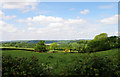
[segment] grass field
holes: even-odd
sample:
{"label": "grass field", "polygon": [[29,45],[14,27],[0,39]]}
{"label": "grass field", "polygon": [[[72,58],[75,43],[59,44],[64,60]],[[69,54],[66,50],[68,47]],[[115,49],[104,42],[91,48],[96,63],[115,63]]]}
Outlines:
{"label": "grass field", "polygon": [[59,72],[60,72],[67,66],[69,66],[74,65],[74,64],[77,60],[86,58],[87,56],[91,56],[95,55],[103,57],[107,56],[111,57],[109,56],[116,56],[116,58],[120,57],[117,55],[119,55],[118,53],[118,49],[114,49],[110,50],[104,51],[92,53],[88,55],[88,53],[62,53],[64,52],[58,53],[42,53],[30,51],[20,50],[3,50],[2,52],[2,56],[11,55],[13,58],[18,57],[20,58],[23,57],[30,59],[30,57],[34,56],[38,58],[40,63],[47,63],[54,68],[55,68],[53,71],[54,74],[59,74]]}
{"label": "grass field", "polygon": [[[79,56],[77,57],[82,56],[84,56],[88,54],[89,53],[62,53],[64,51],[59,51],[57,52],[62,52],[60,53],[42,53],[30,51],[22,50],[2,50],[2,54],[3,56],[6,55],[12,55],[13,57],[17,57],[15,56],[20,57],[27,57],[28,58],[32,56],[35,56],[39,58],[45,56],[43,57],[47,56],[48,58],[48,56],[59,57],[72,57],[72,56],[76,57]],[[94,55],[95,54],[101,56],[108,56],[117,55],[119,51],[119,49],[113,49],[109,50],[103,51],[92,53],[89,55]],[[61,55],[62,55],[63,56],[61,56]]]}
{"label": "grass field", "polygon": [[22,48],[10,47],[0,47],[0,49],[5,50],[24,50],[33,51],[35,49],[33,48]]}

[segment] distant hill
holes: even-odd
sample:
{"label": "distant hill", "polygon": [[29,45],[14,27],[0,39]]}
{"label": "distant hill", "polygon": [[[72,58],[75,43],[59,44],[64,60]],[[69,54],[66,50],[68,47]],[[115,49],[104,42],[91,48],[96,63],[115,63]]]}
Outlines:
{"label": "distant hill", "polygon": [[[78,40],[45,40],[45,44],[50,44],[54,42],[58,43],[56,44],[67,43],[72,43],[78,41],[80,40]],[[41,40],[16,40],[18,41],[14,40],[16,41],[4,41],[0,42],[0,43],[13,42],[17,42],[22,43],[20,42],[25,42],[29,44],[36,44]],[[86,39],[81,39],[81,40],[85,40]]]}

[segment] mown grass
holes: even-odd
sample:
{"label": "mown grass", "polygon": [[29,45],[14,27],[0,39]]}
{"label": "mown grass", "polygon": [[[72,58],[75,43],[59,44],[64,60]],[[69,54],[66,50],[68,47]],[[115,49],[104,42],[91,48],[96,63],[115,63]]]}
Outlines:
{"label": "mown grass", "polygon": [[14,58],[17,57],[21,58],[24,57],[30,59],[30,57],[34,56],[38,58],[40,63],[46,63],[53,67],[54,68],[55,68],[53,71],[53,73],[57,74],[63,70],[63,68],[65,68],[67,66],[75,65],[73,64],[80,59],[83,59],[87,57],[87,56],[91,56],[96,55],[102,57],[109,56],[113,57],[111,56],[115,56],[116,58],[120,57],[118,56],[119,54],[119,50],[117,49],[110,49],[112,50],[103,51],[92,53],[88,55],[88,53],[62,53],[64,52],[58,53],[42,53],[30,51],[20,50],[3,50],[2,52],[2,56],[5,56],[10,55]]}

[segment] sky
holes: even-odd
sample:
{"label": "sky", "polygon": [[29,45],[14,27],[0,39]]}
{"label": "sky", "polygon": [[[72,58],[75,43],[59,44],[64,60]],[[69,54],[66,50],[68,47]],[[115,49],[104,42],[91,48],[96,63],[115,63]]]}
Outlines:
{"label": "sky", "polygon": [[118,3],[116,2],[2,2],[4,3],[0,3],[0,37],[1,35],[0,41],[22,40],[69,40],[88,39],[92,39],[97,35],[101,33],[107,33],[109,37],[110,36],[117,36],[118,34]]}

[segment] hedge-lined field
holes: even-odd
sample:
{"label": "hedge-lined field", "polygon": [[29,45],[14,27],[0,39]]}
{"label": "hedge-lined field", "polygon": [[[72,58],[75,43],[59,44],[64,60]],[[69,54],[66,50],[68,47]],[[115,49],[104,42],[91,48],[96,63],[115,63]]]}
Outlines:
{"label": "hedge-lined field", "polygon": [[[40,66],[42,67],[48,70],[46,71],[48,72],[44,71],[44,75],[42,72],[42,76],[43,74],[44,76],[46,72],[47,75],[79,75],[85,75],[83,74],[92,75],[90,74],[99,75],[100,73],[100,71],[106,72],[106,75],[103,76],[111,75],[111,74],[111,72],[115,71],[114,72],[116,73],[112,74],[118,76],[116,75],[120,74],[120,70],[119,72],[118,69],[120,66],[118,66],[119,58],[119,53],[118,49],[114,49],[110,50],[104,51],[92,53],[91,54],[85,53],[42,53],[29,51],[21,50],[3,50],[2,52],[3,56],[3,60],[4,64],[3,68],[7,67],[6,70],[10,68],[9,66],[10,62],[9,64],[10,61],[12,66],[12,61],[14,62],[13,66],[18,62],[18,58],[20,62],[21,61],[20,63],[26,62],[20,66],[18,67],[24,67],[22,66],[28,65],[27,67],[25,68],[29,70],[30,68],[26,68],[29,66],[32,68],[30,69],[35,68],[35,66],[33,66],[29,65],[29,64],[29,63],[34,65],[34,62],[32,62],[34,57],[39,60],[36,62],[39,65],[37,66],[41,65],[42,64],[46,66]],[[27,70],[23,69],[25,70],[24,71],[25,75],[27,75]],[[11,65],[12,70],[8,70],[11,71],[12,74],[13,69]],[[36,70],[32,70],[28,72],[32,72]],[[20,72],[18,72],[19,74],[17,75],[21,75]],[[34,76],[36,74],[30,74]],[[39,70],[39,68],[41,67],[38,67],[38,72]],[[95,66],[97,67],[93,67],[93,65]],[[5,72],[8,73],[9,75],[9,72]],[[109,73],[107,72],[110,72],[110,75]],[[10,57],[5,57],[8,56]],[[18,64],[16,65],[19,65],[19,63]],[[43,70],[45,69],[40,69]],[[7,61],[8,63],[6,63]],[[6,65],[8,64],[8,66]],[[21,72],[23,72],[22,70]],[[16,72],[15,74],[17,74]],[[91,64],[92,63],[94,64]],[[15,70],[14,71],[15,73]],[[90,72],[91,71],[93,72]]]}

